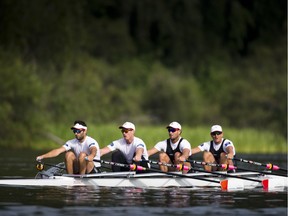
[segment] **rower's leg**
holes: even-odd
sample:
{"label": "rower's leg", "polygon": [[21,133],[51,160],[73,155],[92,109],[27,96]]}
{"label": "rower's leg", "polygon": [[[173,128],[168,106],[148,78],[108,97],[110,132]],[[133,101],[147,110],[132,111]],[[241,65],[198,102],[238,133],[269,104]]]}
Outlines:
{"label": "rower's leg", "polygon": [[191,169],[191,165],[190,162],[183,162],[178,159],[183,155],[179,152],[177,152],[174,154],[174,158],[175,164],[182,164],[183,166],[187,166],[188,168],[188,170],[182,170],[182,174],[186,174],[188,171],[189,170]]}
{"label": "rower's leg", "polygon": [[[167,163],[171,163],[170,159],[166,153],[162,152],[160,152],[159,155],[159,162],[165,163],[169,164]],[[160,170],[164,172],[168,172],[168,167],[163,165],[160,165]]]}
{"label": "rower's leg", "polygon": [[[227,158],[227,154],[224,152],[223,151],[220,155],[220,163],[223,164],[227,164],[233,166],[234,166],[233,161],[234,160],[230,160]],[[228,172],[235,172],[235,170],[228,170]]]}
{"label": "rower's leg", "polygon": [[65,158],[65,163],[66,169],[68,174],[72,174],[78,172],[78,167],[76,167],[77,165],[77,159],[75,155],[72,151],[68,151],[67,153],[66,151]]}
{"label": "rower's leg", "polygon": [[85,158],[87,155],[86,153],[82,152],[79,155],[78,159],[79,165],[79,174],[84,175],[82,174],[90,173],[94,167],[94,162],[92,161],[86,161]]}
{"label": "rower's leg", "polygon": [[[126,159],[124,155],[121,151],[117,150],[116,151],[112,153],[111,157],[111,161],[113,162],[125,164],[128,164]],[[114,172],[129,171],[129,168],[123,167],[112,165],[112,171]]]}
{"label": "rower's leg", "polygon": [[[203,161],[207,163],[216,163],[216,161],[212,153],[210,152],[204,151],[203,154]],[[212,169],[212,166],[205,165],[204,168],[206,171],[210,171],[211,173]]]}

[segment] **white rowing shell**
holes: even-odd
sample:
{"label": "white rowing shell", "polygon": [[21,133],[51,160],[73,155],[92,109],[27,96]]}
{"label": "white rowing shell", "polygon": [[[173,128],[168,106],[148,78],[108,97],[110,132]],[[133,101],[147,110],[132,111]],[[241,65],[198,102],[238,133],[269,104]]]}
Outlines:
{"label": "white rowing shell", "polygon": [[[192,178],[180,177],[172,177],[162,173],[154,173],[136,174],[133,172],[121,172],[119,173],[105,173],[82,175],[53,176],[47,179],[0,179],[0,185],[21,186],[84,186],[91,185],[95,187],[136,187],[143,188],[180,187],[187,187],[191,188],[204,187],[221,187],[222,190],[235,190],[252,189],[258,187],[262,187],[268,190],[278,190],[287,187],[287,177],[275,176],[270,175],[268,176],[254,177],[258,182],[233,178],[226,178],[208,177],[209,175],[204,178],[219,181],[219,183],[200,180]],[[189,174],[186,176],[200,176],[197,174]]]}

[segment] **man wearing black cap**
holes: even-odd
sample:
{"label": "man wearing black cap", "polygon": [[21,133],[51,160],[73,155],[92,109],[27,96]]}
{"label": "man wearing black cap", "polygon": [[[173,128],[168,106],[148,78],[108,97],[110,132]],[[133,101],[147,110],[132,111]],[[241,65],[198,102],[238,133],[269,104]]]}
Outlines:
{"label": "man wearing black cap", "polygon": [[97,159],[100,160],[100,152],[99,145],[96,140],[87,135],[87,126],[85,122],[81,121],[75,121],[71,129],[75,136],[75,138],[67,141],[64,145],[45,154],[41,155],[36,158],[37,161],[41,161],[42,159],[55,157],[62,153],[66,152],[65,155],[65,161],[66,169],[68,174],[84,174],[96,172],[100,172],[100,163],[94,162],[93,159]]}

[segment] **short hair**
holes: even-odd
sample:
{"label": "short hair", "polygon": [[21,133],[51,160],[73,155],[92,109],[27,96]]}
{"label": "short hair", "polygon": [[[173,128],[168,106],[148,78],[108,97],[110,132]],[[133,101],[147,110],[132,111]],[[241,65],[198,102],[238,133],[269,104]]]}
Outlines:
{"label": "short hair", "polygon": [[79,124],[83,126],[87,127],[87,126],[85,122],[80,120],[76,120],[75,122],[74,120],[74,125]]}

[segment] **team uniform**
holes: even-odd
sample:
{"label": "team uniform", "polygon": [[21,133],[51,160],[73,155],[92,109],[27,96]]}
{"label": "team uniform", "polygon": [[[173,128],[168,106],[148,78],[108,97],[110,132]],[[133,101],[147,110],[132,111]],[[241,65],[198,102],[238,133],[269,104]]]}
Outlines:
{"label": "team uniform", "polygon": [[159,151],[163,151],[163,152],[167,153],[167,154],[172,162],[174,162],[174,155],[176,152],[180,152],[182,153],[184,149],[189,149],[190,151],[189,155],[191,155],[191,146],[189,142],[187,140],[180,137],[180,138],[176,143],[172,143],[171,140],[171,139],[164,140],[157,143],[154,147],[155,148]]}
{"label": "team uniform", "polygon": [[235,156],[236,153],[235,148],[232,141],[228,140],[229,139],[224,139],[222,138],[221,144],[215,144],[214,141],[210,140],[212,141],[205,142],[201,144],[198,146],[201,151],[206,151],[211,152],[214,156],[217,162],[219,163],[220,154],[223,152],[228,153],[226,149],[230,146],[232,146],[233,150],[233,155]]}
{"label": "team uniform", "polygon": [[[67,151],[72,150],[78,159],[80,153],[83,152],[87,154],[88,155],[90,155],[90,148],[94,146],[97,150],[96,155],[94,158],[95,159],[100,160],[100,150],[98,142],[94,139],[87,135],[83,143],[80,142],[75,138],[71,140],[68,140],[63,146],[66,150]],[[98,162],[94,162],[94,166],[97,168],[101,167],[101,164]]]}
{"label": "team uniform", "polygon": [[144,150],[142,157],[146,160],[148,160],[148,155],[146,147],[146,145],[143,140],[137,137],[134,137],[133,143],[127,144],[124,138],[119,139],[114,141],[110,144],[107,146],[111,151],[118,150],[121,152],[122,152],[126,159],[127,163],[131,164],[133,162],[133,158],[135,154],[137,148],[143,148]]}

